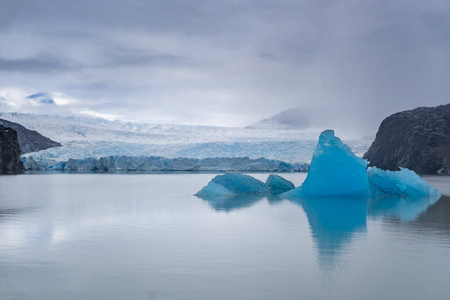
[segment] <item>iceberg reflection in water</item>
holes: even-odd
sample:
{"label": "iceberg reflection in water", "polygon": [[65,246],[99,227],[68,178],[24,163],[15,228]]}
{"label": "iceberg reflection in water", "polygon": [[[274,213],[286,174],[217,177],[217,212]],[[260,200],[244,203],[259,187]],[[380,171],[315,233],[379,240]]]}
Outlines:
{"label": "iceberg reflection in water", "polygon": [[306,198],[300,201],[294,199],[293,202],[299,204],[306,213],[310,227],[312,237],[317,249],[318,259],[318,263],[321,269],[333,269],[335,264],[340,258],[336,258],[351,241],[354,235],[360,233],[365,233],[367,229],[366,219],[367,215],[368,200],[357,198],[335,198],[325,197],[323,198]]}
{"label": "iceberg reflection in water", "polygon": [[[294,197],[287,200],[279,197],[265,197],[254,195],[241,195],[239,196],[217,196],[201,197],[215,210],[229,212],[246,208],[264,199],[273,204],[283,201],[289,201],[299,206],[304,210],[309,223],[310,233],[316,248],[320,270],[325,272],[334,273],[342,266],[343,256],[350,245],[355,236],[367,235],[367,221],[373,219],[389,219],[401,222],[410,222],[415,220],[431,206],[440,200],[436,197],[406,198],[392,196],[377,198],[311,197],[300,198]],[[328,276],[327,280],[335,281]]]}
{"label": "iceberg reflection in water", "polygon": [[425,197],[412,199],[408,198],[403,198],[394,196],[377,199],[370,201],[368,215],[373,218],[377,218],[381,217],[393,219],[396,219],[402,222],[407,222],[415,220],[420,214],[426,211],[429,206],[434,204],[440,199],[435,197]]}
{"label": "iceberg reflection in water", "polygon": [[197,196],[200,198],[208,202],[213,209],[217,211],[221,211],[230,212],[234,210],[240,209],[251,206],[257,202],[263,199],[264,197],[260,195],[231,195],[229,196]]}
{"label": "iceberg reflection in water", "polygon": [[[395,198],[375,199],[339,199],[333,198],[288,200],[274,197],[232,197],[200,199],[192,195],[216,174],[57,174],[37,175],[3,176],[0,183],[0,299],[101,299],[110,300],[155,298],[188,300],[205,299],[287,300],[294,299],[367,300],[390,299],[447,299],[450,289],[448,284],[450,236],[450,177],[426,178],[443,196],[438,202]],[[304,174],[282,174],[298,187]],[[264,181],[268,175],[252,173],[253,177]]]}

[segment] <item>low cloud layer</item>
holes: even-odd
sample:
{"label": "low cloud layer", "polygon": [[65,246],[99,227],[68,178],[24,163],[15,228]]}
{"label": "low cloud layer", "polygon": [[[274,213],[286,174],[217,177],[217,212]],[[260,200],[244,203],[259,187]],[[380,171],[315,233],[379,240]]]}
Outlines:
{"label": "low cloud layer", "polygon": [[[9,111],[66,114],[80,113],[143,122],[157,122],[241,126],[251,124],[289,108],[300,108],[311,117],[313,126],[340,128],[362,134],[373,134],[384,117],[395,112],[420,106],[433,106],[450,102],[450,4],[446,1],[334,1],[330,0],[280,1],[112,1],[61,1],[5,0],[0,3],[0,110]],[[27,97],[39,93],[51,95],[54,103],[34,103]]]}

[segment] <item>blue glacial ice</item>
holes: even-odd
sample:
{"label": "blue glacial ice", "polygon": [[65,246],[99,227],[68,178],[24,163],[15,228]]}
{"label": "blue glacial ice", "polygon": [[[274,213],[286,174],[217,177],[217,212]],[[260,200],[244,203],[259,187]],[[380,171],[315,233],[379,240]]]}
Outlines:
{"label": "blue glacial ice", "polygon": [[274,175],[272,174],[270,175],[269,175],[265,183],[266,187],[267,187],[270,194],[273,195],[279,195],[295,188],[294,184],[293,183],[278,175]]}
{"label": "blue glacial ice", "polygon": [[234,196],[238,194],[220,184],[210,181],[207,185],[200,190],[196,195],[199,196]]}
{"label": "blue glacial ice", "polygon": [[301,187],[295,188],[292,183],[279,176],[272,175],[267,179],[266,184],[248,175],[228,173],[217,176],[197,194],[198,196],[217,195],[267,194],[277,195],[281,194],[287,198],[335,197],[346,198],[374,198],[394,196],[411,199],[425,197],[430,197],[438,199],[440,195],[437,190],[429,185],[413,171],[404,168],[399,171],[386,171],[373,167],[367,169],[367,161],[358,157],[335,135],[333,130],[327,130],[321,133],[310,165],[308,175]]}
{"label": "blue glacial ice", "polygon": [[355,156],[347,145],[343,144],[341,140],[335,136],[333,130],[326,130],[320,135],[318,144],[315,150],[308,174],[302,186],[288,192],[283,195],[287,197],[366,197],[373,197],[397,196],[407,198],[413,198],[428,197],[439,198],[440,195],[437,190],[429,185],[413,171],[406,169],[402,169],[399,171],[385,171],[375,167],[367,169],[367,161]]}
{"label": "blue glacial ice", "polygon": [[225,196],[248,195],[257,195],[261,196],[268,195],[278,195],[295,188],[293,183],[277,175],[270,175],[267,179],[265,183],[251,176],[237,173],[224,173],[226,174],[216,176],[204,187],[195,195],[203,197],[210,196]]}
{"label": "blue glacial ice", "polygon": [[405,168],[400,168],[400,171],[385,171],[375,167],[370,167],[367,171],[369,180],[372,190],[372,196],[382,196],[389,195],[413,198],[426,197],[430,196],[434,198],[439,198],[440,196],[436,189],[428,185],[428,183],[413,171]]}
{"label": "blue glacial ice", "polygon": [[249,194],[264,194],[268,192],[268,188],[266,186],[263,182],[252,177],[247,175],[235,173],[226,173],[222,175],[218,175],[211,180],[208,185],[202,188],[196,195],[199,196],[234,195]]}
{"label": "blue glacial ice", "polygon": [[367,172],[367,161],[364,160],[354,155],[349,147],[342,142],[339,138],[335,136],[333,130],[327,130],[322,132],[319,138],[319,142],[314,152],[307,177],[301,187],[295,189],[287,193],[286,196],[293,197],[365,197],[369,196],[369,184]]}

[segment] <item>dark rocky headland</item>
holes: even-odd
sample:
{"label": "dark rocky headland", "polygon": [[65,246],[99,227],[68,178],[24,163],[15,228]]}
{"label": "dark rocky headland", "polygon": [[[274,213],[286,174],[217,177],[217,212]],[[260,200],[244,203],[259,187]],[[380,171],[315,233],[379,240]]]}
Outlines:
{"label": "dark rocky headland", "polygon": [[4,119],[0,119],[0,125],[11,128],[17,132],[17,136],[21,151],[22,154],[39,151],[54,147],[60,147],[61,144],[50,139],[33,130],[30,130],[19,124]]}
{"label": "dark rocky headland", "polygon": [[369,166],[375,166],[382,169],[389,170],[397,170],[401,167],[405,167],[414,171],[419,174],[450,174],[450,104],[433,107],[422,107],[407,111],[399,112],[388,117],[381,123],[374,142],[364,156],[369,162]]}
{"label": "dark rocky headland", "polygon": [[5,127],[0,124],[0,174],[14,174],[21,173],[25,170],[23,164],[20,160],[21,150],[17,139],[17,135],[16,131],[11,128]]}

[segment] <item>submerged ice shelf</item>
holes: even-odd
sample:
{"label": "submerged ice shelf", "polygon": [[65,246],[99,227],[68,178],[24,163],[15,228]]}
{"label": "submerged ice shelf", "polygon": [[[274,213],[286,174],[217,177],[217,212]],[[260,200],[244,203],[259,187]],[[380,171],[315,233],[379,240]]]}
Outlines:
{"label": "submerged ice shelf", "polygon": [[[429,197],[438,199],[440,195],[438,191],[429,185],[413,171],[404,168],[399,171],[385,171],[374,167],[367,169],[367,161],[360,158],[353,154],[350,148],[334,135],[334,130],[327,130],[321,133],[307,176],[301,187],[293,189],[293,186],[281,195],[288,198],[332,197],[353,198],[383,197],[390,196],[413,198]],[[217,176],[204,188],[197,195],[201,196],[208,195],[267,194],[269,190],[256,188],[263,183],[242,174],[227,174]],[[282,183],[284,178],[268,179],[268,182]]]}

